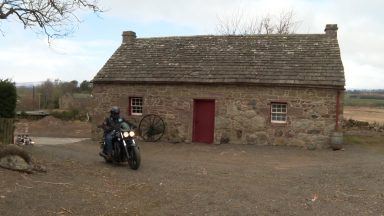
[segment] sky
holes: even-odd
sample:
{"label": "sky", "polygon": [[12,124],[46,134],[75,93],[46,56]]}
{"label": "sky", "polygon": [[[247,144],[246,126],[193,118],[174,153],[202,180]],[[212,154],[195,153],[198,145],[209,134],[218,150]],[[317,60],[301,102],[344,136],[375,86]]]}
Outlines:
{"label": "sky", "polygon": [[218,34],[217,29],[219,19],[227,19],[240,12],[245,20],[269,15],[277,16],[283,11],[292,10],[295,15],[294,19],[299,23],[296,33],[324,33],[325,24],[339,24],[338,37],[346,79],[346,89],[384,89],[384,14],[382,10],[384,6],[384,0],[195,0],[191,1],[163,0],[100,0],[100,5],[106,11],[97,15],[81,11],[80,16],[82,21],[75,32],[67,37],[53,40],[49,45],[46,36],[36,33],[35,29],[26,29],[14,19],[0,21],[0,28],[4,34],[0,36],[0,79],[11,79],[17,83],[40,82],[49,79],[67,81],[76,80],[80,81],[92,79],[122,42],[121,33],[128,30],[135,31],[138,37],[151,37],[174,36]]}

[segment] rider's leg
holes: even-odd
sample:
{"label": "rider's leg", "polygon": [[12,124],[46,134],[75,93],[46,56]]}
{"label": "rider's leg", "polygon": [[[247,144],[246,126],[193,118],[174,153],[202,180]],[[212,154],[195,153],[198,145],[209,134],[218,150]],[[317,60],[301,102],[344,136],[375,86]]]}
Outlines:
{"label": "rider's leg", "polygon": [[107,133],[105,137],[105,152],[107,155],[111,155],[112,153],[112,131],[111,133]]}

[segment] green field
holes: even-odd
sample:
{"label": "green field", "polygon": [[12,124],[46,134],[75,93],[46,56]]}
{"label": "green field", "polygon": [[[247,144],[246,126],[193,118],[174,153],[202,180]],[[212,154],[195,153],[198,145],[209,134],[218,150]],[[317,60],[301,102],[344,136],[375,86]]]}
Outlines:
{"label": "green field", "polygon": [[375,99],[372,97],[370,98],[365,96],[353,95],[349,93],[346,93],[344,99],[344,105],[346,106],[350,106],[369,107],[379,107],[383,108],[384,106],[384,98],[381,98],[379,97]]}

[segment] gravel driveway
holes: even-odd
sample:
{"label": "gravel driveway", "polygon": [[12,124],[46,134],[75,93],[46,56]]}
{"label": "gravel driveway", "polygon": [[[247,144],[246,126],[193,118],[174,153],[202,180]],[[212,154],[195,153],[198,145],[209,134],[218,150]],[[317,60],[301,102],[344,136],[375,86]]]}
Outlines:
{"label": "gravel driveway", "polygon": [[31,138],[35,143],[35,145],[58,145],[75,143],[87,140],[90,140],[90,138],[63,138],[45,137],[31,137]]}
{"label": "gravel driveway", "polygon": [[358,145],[347,145],[344,151],[319,150],[311,151],[290,147],[223,145],[180,144],[158,143],[141,143],[142,165],[138,171],[131,170],[125,165],[116,165],[106,164],[97,154],[99,150],[97,144],[89,140],[73,144],[33,146],[27,148],[37,161],[46,165],[49,172],[28,175],[0,169],[0,215],[384,215],[384,154]]}

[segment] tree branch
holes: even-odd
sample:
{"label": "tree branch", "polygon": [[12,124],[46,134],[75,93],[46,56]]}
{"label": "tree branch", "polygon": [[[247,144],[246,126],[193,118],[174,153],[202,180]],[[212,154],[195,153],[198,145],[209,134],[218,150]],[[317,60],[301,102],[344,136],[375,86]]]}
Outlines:
{"label": "tree branch", "polygon": [[0,20],[8,19],[10,16],[15,15],[19,21],[23,24],[24,28],[29,27],[31,28],[36,27],[42,31],[48,38],[67,36],[81,20],[74,13],[79,9],[88,9],[95,13],[104,11],[98,6],[98,1],[94,0],[90,2],[91,0],[18,0],[3,0],[0,4]]}
{"label": "tree branch", "polygon": [[252,18],[248,20],[244,20],[244,11],[238,11],[225,19],[218,17],[218,24],[216,27],[217,33],[224,35],[234,35],[265,34],[290,34],[295,33],[298,22],[294,20],[294,12],[291,10],[287,11],[282,11],[278,17],[267,15],[260,18]]}
{"label": "tree branch", "polygon": [[7,19],[9,15],[13,14],[14,12],[13,8],[12,8],[6,13],[2,13],[4,12],[0,11],[0,19]]}

